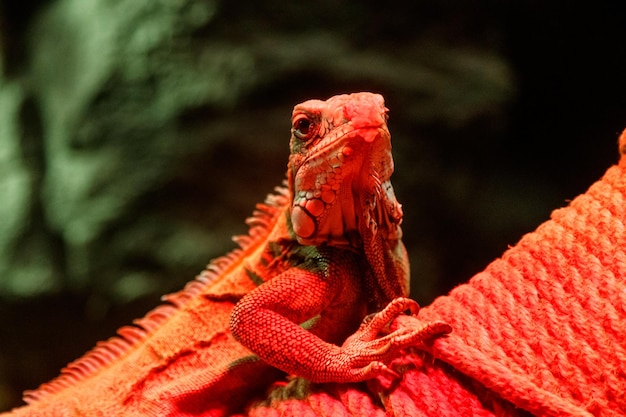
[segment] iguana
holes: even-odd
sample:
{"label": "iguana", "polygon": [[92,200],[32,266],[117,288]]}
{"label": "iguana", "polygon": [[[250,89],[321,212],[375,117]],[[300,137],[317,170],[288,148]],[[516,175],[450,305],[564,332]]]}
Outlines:
{"label": "iguana", "polygon": [[446,323],[435,321],[417,328],[389,329],[391,321],[406,311],[418,313],[418,303],[408,298],[409,268],[406,252],[401,240],[402,212],[390,182],[393,166],[386,108],[380,94],[357,93],[301,103],[293,109],[289,159],[286,182],[267,197],[248,220],[249,235],[235,238],[241,248],[211,262],[206,270],[179,292],[164,297],[164,303],[130,326],[120,328],[117,335],[68,365],[57,378],[24,395],[27,406],[13,410],[14,416],[147,416],[222,415],[244,404],[250,396],[284,373],[316,382],[357,382],[381,376],[393,378],[398,374],[386,365],[402,349],[452,331]]}

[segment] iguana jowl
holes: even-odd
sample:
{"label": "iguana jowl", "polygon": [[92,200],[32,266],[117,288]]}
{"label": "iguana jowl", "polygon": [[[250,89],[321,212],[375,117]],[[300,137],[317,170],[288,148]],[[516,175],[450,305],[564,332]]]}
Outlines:
{"label": "iguana jowl", "polygon": [[164,297],[166,302],[142,319],[118,331],[119,335],[101,344],[67,367],[58,378],[25,395],[28,406],[13,411],[17,415],[216,415],[241,402],[254,386],[251,376],[261,385],[270,374],[258,370],[268,365],[315,382],[357,382],[382,375],[396,376],[385,364],[401,349],[451,331],[447,324],[436,322],[421,328],[388,331],[387,325],[405,310],[418,311],[417,303],[407,298],[409,267],[399,225],[403,215],[390,183],[393,165],[389,132],[386,123],[387,113],[382,96],[368,92],[335,96],[326,101],[311,100],[295,106],[292,118],[291,152],[287,175],[287,187],[279,187],[249,220],[250,235],[238,238],[241,248],[211,263],[206,271],[179,293]]}

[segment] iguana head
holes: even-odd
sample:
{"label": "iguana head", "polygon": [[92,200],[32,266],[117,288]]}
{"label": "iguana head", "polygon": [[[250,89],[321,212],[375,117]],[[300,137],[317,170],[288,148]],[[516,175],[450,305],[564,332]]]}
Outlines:
{"label": "iguana head", "polygon": [[316,245],[326,242],[333,245],[360,246],[367,233],[370,237],[381,233],[386,239],[396,240],[400,238],[401,205],[396,200],[390,180],[393,169],[390,135],[386,122],[388,110],[381,95],[368,93],[335,96],[326,101],[310,100],[296,106],[293,110],[288,177],[293,196],[290,217],[293,233],[300,244]]}

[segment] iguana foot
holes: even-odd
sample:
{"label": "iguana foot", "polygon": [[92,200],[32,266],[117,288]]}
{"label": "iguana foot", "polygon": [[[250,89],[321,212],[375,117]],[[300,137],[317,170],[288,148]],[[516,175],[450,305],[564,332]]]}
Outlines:
{"label": "iguana foot", "polygon": [[[409,311],[413,314],[417,314],[419,310],[419,304],[411,299],[399,297],[393,300],[381,311],[365,318],[359,329],[344,342],[340,349],[341,355],[346,358],[349,366],[350,381],[360,381],[381,376],[392,378],[397,378],[398,374],[385,364],[390,362],[402,349],[425,343],[434,338],[450,333],[453,329],[446,323],[437,321],[416,327],[412,326],[405,326],[393,331],[389,330],[391,323],[405,311]],[[381,337],[376,337],[382,333],[389,333]]]}

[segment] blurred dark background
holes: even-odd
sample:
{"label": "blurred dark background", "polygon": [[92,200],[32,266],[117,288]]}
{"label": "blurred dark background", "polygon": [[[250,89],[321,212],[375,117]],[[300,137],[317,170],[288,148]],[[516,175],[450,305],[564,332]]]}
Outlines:
{"label": "blurred dark background", "polygon": [[465,1],[341,1],[101,0],[5,0],[0,2],[0,411],[19,404],[22,389],[33,388],[57,375],[61,367],[159,303],[159,295],[179,289],[213,258],[234,247],[229,236],[246,232],[243,220],[282,178],[286,167],[291,107],[303,100],[362,90],[383,93],[388,103],[396,164],[394,186],[405,211],[404,232],[412,263],[413,295],[422,305],[483,269],[488,263],[594,182],[617,160],[616,138],[626,123],[626,21],[616,2]]}

